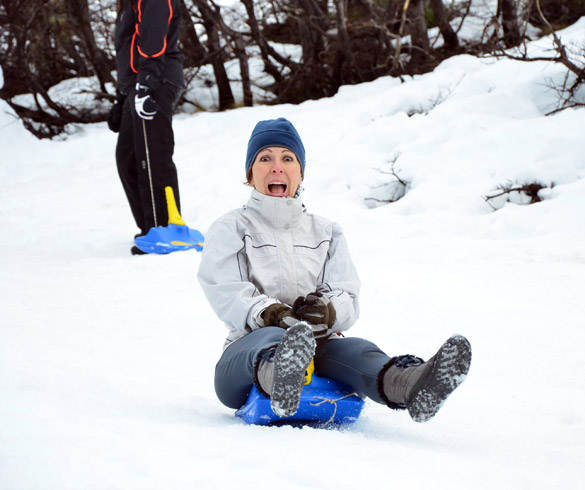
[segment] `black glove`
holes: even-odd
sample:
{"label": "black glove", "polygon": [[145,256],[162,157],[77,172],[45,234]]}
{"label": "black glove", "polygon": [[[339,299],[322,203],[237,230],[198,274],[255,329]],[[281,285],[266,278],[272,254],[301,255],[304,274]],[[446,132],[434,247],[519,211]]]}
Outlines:
{"label": "black glove", "polygon": [[109,113],[108,117],[107,122],[109,129],[115,133],[119,132],[123,109],[124,101],[126,96],[119,91],[116,91],[116,99]]}
{"label": "black glove", "polygon": [[327,338],[332,334],[332,327],[336,319],[336,312],[334,307],[327,297],[318,292],[314,292],[304,297],[300,297],[296,299],[293,305],[293,313],[296,317],[309,323],[313,326],[313,334],[316,339]]}
{"label": "black glove", "polygon": [[274,303],[269,306],[263,311],[262,316],[265,326],[277,326],[286,329],[298,321],[294,316],[291,307],[281,303]]}
{"label": "black glove", "polygon": [[149,87],[136,83],[135,107],[136,111],[139,116],[143,119],[148,120],[152,120],[160,108],[156,102],[153,98]]}

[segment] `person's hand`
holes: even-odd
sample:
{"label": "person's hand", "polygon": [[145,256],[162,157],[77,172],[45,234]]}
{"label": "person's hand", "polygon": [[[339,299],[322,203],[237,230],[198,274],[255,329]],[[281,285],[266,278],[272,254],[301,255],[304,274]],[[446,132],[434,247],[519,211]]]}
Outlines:
{"label": "person's hand", "polygon": [[152,120],[156,114],[159,109],[159,107],[155,100],[152,97],[149,87],[136,83],[135,107],[136,111],[139,116],[143,119],[148,120]]}
{"label": "person's hand", "polygon": [[295,324],[298,320],[294,316],[291,307],[281,303],[274,303],[269,306],[263,311],[262,316],[265,326],[277,326],[285,329]]}
{"label": "person's hand", "polygon": [[109,113],[107,121],[108,126],[110,130],[116,133],[119,132],[123,109],[125,95],[118,91],[116,93],[116,99]]}
{"label": "person's hand", "polygon": [[323,324],[327,326],[330,329],[336,321],[336,312],[334,306],[327,297],[318,292],[314,292],[304,297],[300,297],[295,300],[293,307],[293,312],[298,318],[314,325]]}
{"label": "person's hand", "polygon": [[332,327],[336,319],[336,312],[334,307],[327,297],[318,292],[314,292],[306,296],[297,298],[293,305],[293,314],[298,318],[311,324],[313,331],[314,338],[318,341],[325,342],[332,334]]}

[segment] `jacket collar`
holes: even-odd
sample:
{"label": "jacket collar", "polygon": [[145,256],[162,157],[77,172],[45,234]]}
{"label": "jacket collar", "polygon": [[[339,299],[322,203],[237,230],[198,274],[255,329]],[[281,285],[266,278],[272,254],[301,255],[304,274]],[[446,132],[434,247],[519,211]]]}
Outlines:
{"label": "jacket collar", "polygon": [[246,208],[251,210],[255,213],[259,214],[261,219],[276,228],[283,228],[287,229],[296,225],[299,221],[305,209],[300,197],[295,198],[283,197],[272,197],[263,194],[254,189],[248,202]]}

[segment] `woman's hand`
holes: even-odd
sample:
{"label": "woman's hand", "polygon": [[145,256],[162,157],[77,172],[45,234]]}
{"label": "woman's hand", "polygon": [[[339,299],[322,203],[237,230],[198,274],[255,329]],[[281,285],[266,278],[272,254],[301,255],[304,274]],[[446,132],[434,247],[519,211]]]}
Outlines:
{"label": "woman's hand", "polygon": [[297,320],[294,315],[291,307],[281,303],[273,303],[264,310],[262,314],[262,318],[265,326],[277,326],[286,329],[295,323]]}
{"label": "woman's hand", "polygon": [[336,311],[329,299],[318,292],[314,292],[304,297],[300,297],[295,300],[292,310],[293,314],[298,318],[314,325],[318,325],[323,324],[330,330],[335,322],[336,318]]}

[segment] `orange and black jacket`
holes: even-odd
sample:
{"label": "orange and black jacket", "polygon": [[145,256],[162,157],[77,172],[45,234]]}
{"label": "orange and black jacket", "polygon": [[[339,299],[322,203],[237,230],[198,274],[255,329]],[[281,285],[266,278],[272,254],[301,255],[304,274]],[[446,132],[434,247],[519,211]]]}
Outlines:
{"label": "orange and black jacket", "polygon": [[184,84],[183,71],[183,63],[184,57],[179,48],[180,0],[127,0],[118,15],[116,25],[115,42],[118,77],[118,89],[126,95],[136,82],[149,87],[152,91],[156,90],[161,83],[170,83],[182,88]]}

